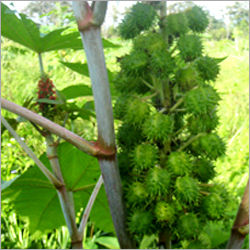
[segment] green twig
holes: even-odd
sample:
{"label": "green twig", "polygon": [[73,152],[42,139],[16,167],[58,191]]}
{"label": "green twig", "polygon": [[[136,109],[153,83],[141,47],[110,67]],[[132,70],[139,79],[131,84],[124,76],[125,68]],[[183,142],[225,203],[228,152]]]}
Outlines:
{"label": "green twig", "polygon": [[183,103],[184,99],[184,97],[181,98],[176,102],[174,106],[173,105],[169,111],[170,113],[174,111]]}
{"label": "green twig", "polygon": [[78,231],[79,229],[79,234],[82,235],[87,223],[92,207],[100,189],[102,184],[103,184],[103,181],[102,174],[99,178],[93,191],[86,207],[83,215],[81,221],[80,225]]}
{"label": "green twig", "polygon": [[204,133],[200,133],[192,137],[185,143],[177,150],[179,152],[186,148],[187,147],[194,141],[198,139],[200,137],[206,134]]}
{"label": "green twig", "polygon": [[56,188],[60,188],[64,185],[63,184],[54,174],[49,171],[43,163],[39,160],[31,149],[25,144],[14,130],[10,125],[5,119],[4,117],[1,117],[1,121],[2,123],[6,128],[13,136],[23,149],[30,157],[31,158],[32,158],[39,168],[43,173]]}

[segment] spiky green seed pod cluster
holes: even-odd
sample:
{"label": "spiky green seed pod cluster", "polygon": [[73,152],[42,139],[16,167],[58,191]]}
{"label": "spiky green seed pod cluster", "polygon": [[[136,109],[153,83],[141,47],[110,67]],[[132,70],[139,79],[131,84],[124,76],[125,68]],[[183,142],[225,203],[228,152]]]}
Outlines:
{"label": "spiky green seed pod cluster", "polygon": [[222,140],[218,135],[214,133],[209,133],[211,134],[206,134],[202,136],[193,142],[191,146],[193,151],[196,155],[202,155],[207,157],[211,159],[212,160],[216,160],[216,159],[224,154],[225,154],[225,144]]}
{"label": "spiky green seed pod cluster", "polygon": [[184,105],[188,112],[195,114],[201,115],[202,114],[206,114],[210,112],[211,111],[215,110],[216,106],[217,106],[220,99],[220,98],[218,94],[215,90],[215,89],[210,86],[204,86],[189,91],[185,96],[185,98]]}
{"label": "spiky green seed pod cluster", "polygon": [[159,140],[165,141],[169,140],[174,128],[174,121],[173,117],[169,116],[160,113],[156,113],[152,115],[145,121],[145,122],[143,126],[143,131],[144,135],[148,138],[148,140],[153,142]]}
{"label": "spiky green seed pod cluster", "polygon": [[149,106],[148,104],[136,98],[135,99],[128,103],[126,107],[128,107],[127,108],[124,119],[129,123],[135,125],[140,125],[145,121],[148,116],[150,111]]}
{"label": "spiky green seed pod cluster", "polygon": [[133,152],[132,156],[132,160],[137,170],[143,170],[148,169],[156,164],[158,157],[158,149],[156,146],[148,144],[139,144],[141,145],[136,146]]}
{"label": "spiky green seed pod cluster", "polygon": [[189,64],[184,67],[179,69],[176,73],[176,82],[178,82],[180,86],[180,90],[184,92],[189,90],[193,88],[198,85],[201,81],[199,74],[195,68],[194,65],[190,64]]}
{"label": "spiky green seed pod cluster", "polygon": [[215,219],[219,219],[223,214],[225,210],[225,205],[223,201],[222,197],[221,197],[216,193],[212,193],[205,197],[202,204],[203,208],[203,209],[210,218]]}
{"label": "spiky green seed pod cluster", "polygon": [[[207,28],[207,16],[201,8],[195,7],[184,12],[169,15],[158,20],[159,27],[153,26],[148,30],[147,25],[143,24],[143,28],[131,33],[131,37],[135,36],[130,53],[120,59],[121,68],[114,83],[119,95],[114,108],[115,118],[121,120],[117,134],[118,156],[119,166],[123,184],[125,204],[129,215],[127,225],[130,232],[139,244],[145,234],[160,233],[168,230],[177,242],[197,242],[202,241],[208,245],[209,241],[199,235],[200,230],[209,221],[223,219],[225,214],[222,208],[226,206],[227,198],[226,192],[220,192],[221,187],[217,185],[211,185],[216,174],[213,161],[225,153],[225,145],[222,139],[214,132],[219,122],[216,111],[220,100],[219,93],[209,83],[215,80],[219,72],[219,63],[221,59],[212,58],[204,55],[202,41],[199,34]],[[129,28],[124,23],[131,24],[138,20],[139,10],[136,17],[133,7],[124,20],[123,29]]]}
{"label": "spiky green seed pod cluster", "polygon": [[192,116],[188,118],[188,128],[190,132],[190,133],[195,134],[205,132],[210,132],[214,130],[217,126],[219,122],[219,119],[215,111],[212,111],[204,115],[203,114],[199,115],[192,115]]}
{"label": "spiky green seed pod cluster", "polygon": [[145,203],[148,196],[148,194],[147,192],[144,184],[140,182],[135,182],[129,187],[128,194],[127,192],[129,202],[130,202],[137,205],[138,204]]}
{"label": "spiky green seed pod cluster", "polygon": [[122,22],[119,26],[119,30],[121,37],[125,39],[129,39],[133,38],[141,33],[142,31],[147,30],[152,26],[157,13],[156,13],[155,9],[151,6],[143,3],[138,3],[134,5],[131,9],[131,10],[125,17]]}
{"label": "spiky green seed pod cluster", "polygon": [[180,37],[179,36],[188,32],[188,21],[186,15],[183,13],[175,13],[167,16],[163,22],[163,26],[168,35],[176,37]]}
{"label": "spiky green seed pod cluster", "polygon": [[159,222],[166,222],[172,224],[174,222],[175,218],[176,211],[175,210],[174,206],[168,203],[163,201],[159,201],[156,205],[155,209],[155,213],[156,217]]}
{"label": "spiky green seed pod cluster", "polygon": [[186,34],[186,35],[181,36],[179,40],[178,41],[178,46],[180,50],[180,55],[184,61],[188,62],[191,61],[195,60],[195,59],[200,57],[202,55],[202,51],[203,49],[201,40],[199,36],[193,34],[189,35]]}
{"label": "spiky green seed pod cluster", "polygon": [[182,176],[190,173],[192,165],[192,163],[188,154],[184,152],[172,152],[168,157],[167,165],[167,169],[172,173],[179,176]]}
{"label": "spiky green seed pod cluster", "polygon": [[130,230],[132,233],[141,234],[147,234],[152,231],[153,225],[153,220],[154,218],[152,213],[150,212],[142,211],[138,210],[134,212],[130,218],[129,223],[128,225]]}
{"label": "spiky green seed pod cluster", "polygon": [[166,195],[170,190],[169,188],[170,184],[171,177],[167,170],[158,167],[154,167],[149,170],[145,181],[147,190],[150,196],[155,197],[162,197]]}
{"label": "spiky green seed pod cluster", "polygon": [[181,177],[179,176],[176,181],[176,191],[177,197],[181,200],[186,203],[194,203],[198,201],[200,193],[199,192],[199,188],[198,183],[195,179],[188,176]]}
{"label": "spiky green seed pod cluster", "polygon": [[206,56],[202,56],[204,57],[197,58],[197,59],[195,62],[197,68],[202,79],[206,81],[215,81],[218,75],[220,70],[217,60],[214,58],[213,58]]}
{"label": "spiky green seed pod cluster", "polygon": [[209,19],[208,19],[207,15],[201,7],[195,6],[191,8],[187,10],[186,10],[185,14],[187,18],[188,22],[188,26],[191,27],[189,28],[195,32],[204,32],[207,27],[209,23]]}
{"label": "spiky green seed pod cluster", "polygon": [[213,164],[210,161],[203,158],[198,158],[200,159],[196,159],[193,163],[194,169],[194,174],[200,182],[206,183],[210,180],[215,176],[215,172]]}
{"label": "spiky green seed pod cluster", "polygon": [[197,217],[194,213],[187,213],[189,214],[182,215],[179,220],[178,223],[178,228],[180,233],[187,237],[193,237],[198,234],[199,230],[199,221]]}

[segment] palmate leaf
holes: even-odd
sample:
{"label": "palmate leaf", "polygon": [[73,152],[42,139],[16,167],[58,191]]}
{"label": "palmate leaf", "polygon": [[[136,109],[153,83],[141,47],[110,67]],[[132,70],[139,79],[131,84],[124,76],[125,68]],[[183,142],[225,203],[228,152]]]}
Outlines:
{"label": "palmate leaf", "polygon": [[65,88],[60,91],[60,92],[66,100],[71,99],[72,99],[83,96],[92,96],[92,90],[91,88],[87,86],[82,84],[77,84],[79,85],[73,85]]}
{"label": "palmate leaf", "polygon": [[[39,30],[39,26],[33,21],[23,14],[16,15],[14,11],[10,10],[7,6],[1,3],[1,34],[5,37],[26,47],[38,53],[56,50],[65,49],[71,49],[78,50],[83,48],[82,42],[80,37],[80,33],[77,31],[66,34],[62,34],[68,27],[55,30],[47,34],[41,34]],[[103,39],[103,48],[116,48],[120,46]]]}
{"label": "palmate leaf", "polygon": [[[63,65],[67,67],[73,71],[74,71],[82,75],[90,77],[89,76],[88,65],[85,63],[76,62],[78,63],[72,63],[60,61]],[[114,77],[112,72],[107,69],[108,75],[109,80],[112,81]]]}
{"label": "palmate leaf", "polygon": [[2,35],[31,49],[36,51],[39,50],[40,45],[40,35],[38,26],[32,21],[28,19],[23,15],[21,15],[19,19],[13,10],[12,12],[7,6],[2,3],[1,4],[1,33]]}
{"label": "palmate leaf", "polygon": [[[13,203],[16,212],[21,216],[28,219],[30,230],[31,233],[48,231],[66,224],[63,215],[57,195],[56,191],[39,169],[35,166],[30,168],[23,174],[17,178],[8,185],[5,184],[6,188],[2,189],[2,201]],[[68,190],[73,192],[76,213],[83,207],[85,207],[100,174],[100,170],[96,159],[85,154],[68,143],[61,143],[58,148],[58,154],[61,167],[65,182]],[[107,232],[111,232],[114,230],[105,192],[103,186],[97,197],[90,215],[91,221],[95,223],[96,227]],[[49,161],[44,153],[39,159],[50,169]]]}

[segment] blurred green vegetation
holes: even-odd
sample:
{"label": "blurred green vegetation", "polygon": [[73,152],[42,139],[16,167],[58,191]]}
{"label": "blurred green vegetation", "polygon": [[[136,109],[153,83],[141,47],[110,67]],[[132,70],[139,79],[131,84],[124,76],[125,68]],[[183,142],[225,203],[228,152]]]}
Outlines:
{"label": "blurred green vegetation", "polygon": [[[217,131],[227,144],[227,151],[226,156],[216,162],[217,181],[224,184],[231,194],[232,220],[235,216],[249,175],[249,65],[249,50],[248,46],[249,40],[248,36],[243,36],[238,26],[234,33],[235,39],[215,39],[209,34],[204,35],[205,49],[208,55],[214,57],[228,57],[221,64],[221,71],[215,86],[221,94],[222,99],[219,106],[220,124]],[[37,85],[40,75],[37,55],[32,52],[2,37],[1,49],[1,83],[2,97],[21,105],[28,98],[32,97],[36,100]],[[1,236],[2,248],[10,249],[41,248],[51,249],[55,248],[62,249],[69,248],[70,242],[69,235],[66,226],[44,235],[30,235],[26,222],[20,219],[15,213],[10,205],[2,204],[1,229]],[[90,79],[74,72],[62,65],[59,61],[86,63],[85,51],[61,50],[54,52],[50,52],[43,55],[45,70],[55,85],[59,90],[71,85],[84,83],[90,85]],[[2,134],[1,155],[1,173],[4,181],[14,178],[33,165],[33,161],[24,153],[16,141],[5,130]],[[18,126],[18,133],[39,157],[45,150],[45,145],[43,139],[30,123],[24,122]],[[114,43],[122,45],[120,48],[104,50],[108,70],[116,73],[119,69],[117,59],[128,52],[132,44],[117,37],[110,40]],[[115,237],[96,230],[94,225],[90,222],[85,233],[87,237],[84,245],[86,249],[114,247],[114,244],[103,243],[103,238],[113,238],[106,241],[113,242]],[[77,118],[74,122],[69,123],[65,126],[87,139],[96,139],[96,122],[87,122]],[[16,119],[16,116],[2,109],[2,116]],[[248,236],[244,244],[244,248],[248,249]],[[84,97],[79,97],[76,102],[82,103]],[[112,99],[113,103],[116,97],[114,92]],[[111,81],[111,89],[113,84]]]}

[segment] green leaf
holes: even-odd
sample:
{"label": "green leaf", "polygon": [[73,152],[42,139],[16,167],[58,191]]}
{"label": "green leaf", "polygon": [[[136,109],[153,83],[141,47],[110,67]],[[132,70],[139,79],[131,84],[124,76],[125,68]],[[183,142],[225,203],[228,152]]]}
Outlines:
{"label": "green leaf", "polygon": [[35,51],[39,51],[40,49],[41,44],[40,37],[39,28],[33,21],[29,19],[24,15],[20,15],[19,19],[13,10],[12,12],[7,6],[2,3],[1,6],[1,34],[5,37],[14,41],[18,43]]}
{"label": "green leaf", "polygon": [[213,58],[217,64],[218,64],[227,59],[229,57],[227,56],[220,58]]}
{"label": "green leaf", "polygon": [[119,243],[116,237],[104,236],[105,237],[100,237],[96,239],[96,242],[101,245],[109,249],[120,249]]}
{"label": "green leaf", "polygon": [[154,243],[155,240],[157,240],[157,235],[144,235],[144,236],[140,244],[139,249],[147,249],[151,248],[153,243]]}
{"label": "green leaf", "polygon": [[210,221],[203,229],[204,233],[205,231],[209,237],[211,241],[211,248],[217,248],[221,245],[220,244],[227,242],[228,239],[230,235],[230,232],[226,231],[222,223],[220,222],[214,222]]}
{"label": "green leaf", "polygon": [[60,91],[60,93],[64,96],[66,100],[71,99],[72,99],[83,96],[92,96],[92,89],[89,87],[85,85],[81,84],[77,85],[73,85],[65,88]]}
{"label": "green leaf", "polygon": [[[56,190],[49,182],[36,165],[30,168],[23,174],[17,178],[8,186],[2,191],[2,201],[9,201],[13,202],[14,207],[17,213],[24,218],[28,218],[30,233],[39,232],[45,232],[66,224],[63,216]],[[100,171],[98,163],[96,159],[82,152],[68,143],[63,143],[58,146],[58,152],[59,160],[64,179],[68,190],[73,192],[76,213],[84,206],[85,208],[92,191],[100,175]],[[91,221],[95,223],[98,228],[107,232],[112,232],[114,231],[106,195],[103,187],[102,187],[97,197],[90,215]],[[40,159],[50,170],[51,168],[49,162],[45,154],[43,154]]]}
{"label": "green leaf", "polygon": [[41,98],[36,101],[40,103],[57,104],[61,104],[63,103],[59,100],[51,100],[47,98]]}
{"label": "green leaf", "polygon": [[[55,30],[47,34],[40,33],[38,25],[33,21],[23,14],[16,15],[14,11],[10,10],[7,6],[2,3],[1,8],[1,34],[5,37],[18,43],[38,53],[56,50],[65,49],[72,49],[76,50],[83,49],[82,41],[79,32],[75,31],[67,34],[63,34],[64,31],[68,29],[68,27],[63,28]],[[112,43],[107,40],[103,39],[103,44],[104,48],[117,48],[121,46]]]}
{"label": "green leaf", "polygon": [[87,64],[77,63],[69,63],[61,61],[59,62],[61,63],[65,66],[72,70],[73,71],[74,71],[82,75],[87,76],[89,77],[89,73]]}
{"label": "green leaf", "polygon": [[103,47],[106,48],[120,48],[121,46],[122,45],[115,44],[105,39],[102,39]]}
{"label": "green leaf", "polygon": [[[90,77],[89,76],[88,66],[87,64],[79,63],[81,62],[75,63],[71,63],[60,61],[60,63],[61,63],[65,66],[71,69],[71,70],[76,72],[82,75]],[[110,81],[112,81],[114,77],[113,72],[112,72],[107,69],[108,73],[108,77]]]}

